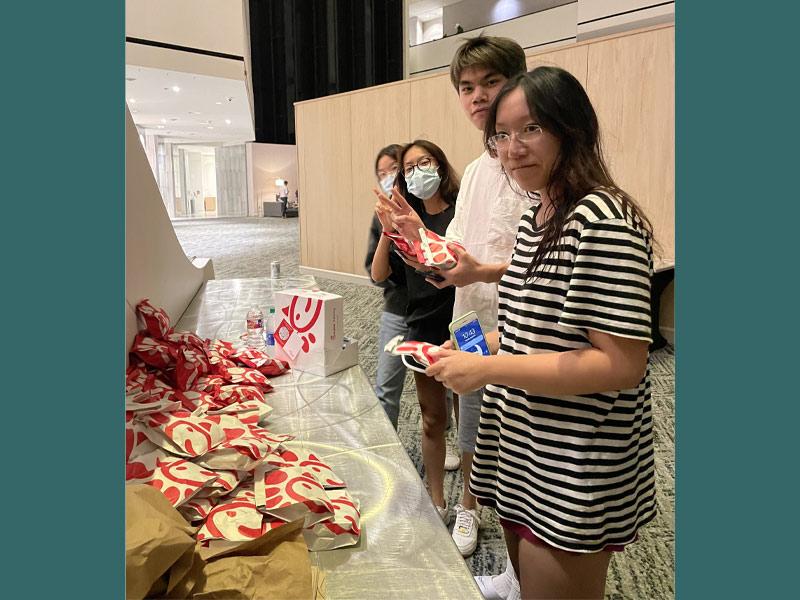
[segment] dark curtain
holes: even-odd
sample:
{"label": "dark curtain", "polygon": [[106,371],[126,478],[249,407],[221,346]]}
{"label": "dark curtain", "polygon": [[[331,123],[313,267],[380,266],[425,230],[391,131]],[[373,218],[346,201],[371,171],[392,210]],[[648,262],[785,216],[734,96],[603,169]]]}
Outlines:
{"label": "dark curtain", "polygon": [[400,80],[403,75],[403,0],[249,0],[252,83],[253,87],[256,141],[264,143],[295,144],[293,102],[310,99]]}

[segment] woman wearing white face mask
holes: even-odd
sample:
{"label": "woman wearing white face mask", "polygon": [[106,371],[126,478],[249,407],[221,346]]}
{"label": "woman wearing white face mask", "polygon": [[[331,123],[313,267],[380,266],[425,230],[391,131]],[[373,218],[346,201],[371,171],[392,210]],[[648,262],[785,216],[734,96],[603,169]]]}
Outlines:
{"label": "woman wearing white face mask", "polygon": [[[459,179],[440,148],[428,140],[416,140],[404,147],[401,155],[400,168],[393,190],[394,195],[406,199],[420,217],[425,227],[443,236],[454,214],[459,185]],[[406,339],[441,344],[449,339],[448,326],[452,316],[454,288],[438,289],[426,283],[424,275],[420,275],[412,265],[397,262],[388,237],[382,235],[372,264],[371,275],[373,281],[380,282],[394,275],[402,268],[408,293],[406,320],[409,330]],[[447,522],[448,515],[443,488],[445,451],[445,430],[447,422],[446,390],[440,383],[422,373],[414,372],[423,424],[422,453],[431,496],[443,520]],[[385,232],[395,231],[386,207],[387,195],[376,191],[379,197],[375,212]]]}
{"label": "woman wearing white face mask", "polygon": [[[375,393],[395,429],[398,424],[400,401],[404,384],[406,369],[399,356],[394,356],[383,351],[384,346],[394,337],[407,334],[405,315],[407,300],[405,273],[400,259],[389,256],[389,260],[395,260],[397,268],[383,281],[375,283],[384,289],[384,307],[381,315],[378,336],[378,357],[376,375]],[[403,147],[398,144],[392,144],[379,151],[375,161],[375,176],[384,194],[390,194],[399,168],[400,157]],[[376,214],[372,220],[365,263],[366,272],[371,274],[372,266],[381,237],[382,228]]]}

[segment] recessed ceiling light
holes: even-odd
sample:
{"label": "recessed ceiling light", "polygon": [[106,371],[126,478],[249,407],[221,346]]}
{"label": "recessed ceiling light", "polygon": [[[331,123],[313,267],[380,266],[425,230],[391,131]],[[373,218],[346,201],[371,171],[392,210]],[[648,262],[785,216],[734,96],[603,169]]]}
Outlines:
{"label": "recessed ceiling light", "polygon": [[214,104],[218,105],[222,105],[222,102],[219,102],[219,101]]}
{"label": "recessed ceiling light", "polygon": [[136,99],[132,98],[129,98],[128,101],[129,103],[134,104],[136,103]]}
{"label": "recessed ceiling light", "polygon": [[157,128],[159,129],[163,129],[166,127],[163,125],[158,125]]}
{"label": "recessed ceiling light", "polygon": [[176,85],[175,85],[171,88],[173,92],[180,92],[180,87]]}
{"label": "recessed ceiling light", "polygon": [[212,126],[207,126],[207,129],[212,130],[215,128]]}
{"label": "recessed ceiling light", "polygon": [[229,119],[225,119],[225,123],[229,125],[231,124],[231,120]]}
{"label": "recessed ceiling light", "polygon": [[188,111],[188,114],[196,115],[200,115],[201,113],[202,112],[194,111]]}
{"label": "recessed ceiling light", "polygon": [[164,118],[161,118],[160,121],[161,123],[165,123],[168,121]]}

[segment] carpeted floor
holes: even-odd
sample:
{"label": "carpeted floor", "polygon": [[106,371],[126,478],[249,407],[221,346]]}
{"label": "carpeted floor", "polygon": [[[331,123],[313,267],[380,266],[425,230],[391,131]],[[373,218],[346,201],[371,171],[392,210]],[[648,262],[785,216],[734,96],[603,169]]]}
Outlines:
{"label": "carpeted floor", "polygon": [[[612,558],[605,595],[611,599],[670,599],[674,596],[674,353],[671,346],[651,354],[652,400],[654,412],[658,516],[641,532],[639,541]],[[212,258],[217,279],[260,277],[269,276],[270,261],[280,261],[282,276],[299,275],[298,220],[273,218],[223,218],[174,221],[175,231],[187,255]],[[368,377],[374,382],[377,352],[376,344],[378,320],[382,307],[381,289],[317,277],[320,289],[341,295],[345,300],[345,335],[358,340],[360,347],[360,363]],[[505,569],[505,549],[501,529],[492,510],[483,510],[481,516],[482,526],[477,550],[467,561],[474,574],[495,574]],[[406,378],[399,423],[399,436],[421,475],[423,471],[420,447],[420,414],[410,373]],[[445,491],[451,505],[458,503],[462,482],[460,470],[446,475]],[[448,435],[453,440],[455,435],[452,429]]]}

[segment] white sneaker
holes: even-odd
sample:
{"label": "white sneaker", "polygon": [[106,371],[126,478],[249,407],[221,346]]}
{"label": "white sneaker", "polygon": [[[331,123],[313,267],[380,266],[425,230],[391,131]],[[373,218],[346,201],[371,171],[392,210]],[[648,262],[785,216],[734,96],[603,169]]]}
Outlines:
{"label": "white sneaker", "polygon": [[436,509],[444,524],[448,526],[450,519],[450,512],[447,506],[443,507],[437,506],[439,505],[434,505]]}
{"label": "white sneaker", "polygon": [[511,577],[507,571],[501,574],[493,576],[476,576],[475,580],[482,594],[486,600],[520,600],[520,587],[516,577]]}
{"label": "white sneaker", "polygon": [[461,458],[459,453],[450,448],[449,443],[446,448],[446,453],[444,465],[444,469],[447,471],[453,471],[457,470],[460,466],[461,462]]}
{"label": "white sneaker", "polygon": [[465,509],[462,505],[458,504],[453,508],[456,516],[452,537],[462,556],[467,557],[473,553],[477,545],[479,527],[480,521],[476,510],[472,509]]}

